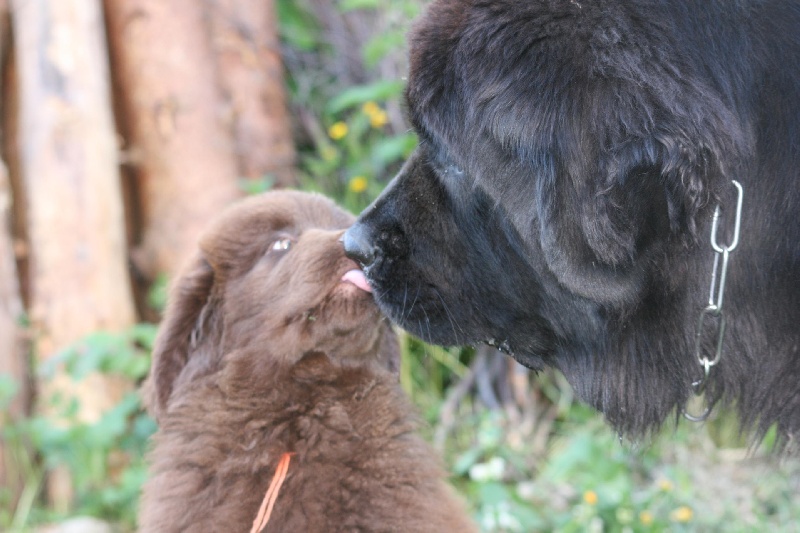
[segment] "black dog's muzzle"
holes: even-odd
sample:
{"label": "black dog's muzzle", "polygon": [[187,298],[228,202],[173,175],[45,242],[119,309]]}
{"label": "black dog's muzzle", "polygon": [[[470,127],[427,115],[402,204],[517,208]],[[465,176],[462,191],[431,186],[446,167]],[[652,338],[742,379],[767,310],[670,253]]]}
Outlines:
{"label": "black dog's muzzle", "polygon": [[377,256],[378,251],[375,245],[373,236],[369,226],[361,222],[357,222],[345,232],[341,239],[343,244],[346,256],[360,264],[365,269],[374,263]]}

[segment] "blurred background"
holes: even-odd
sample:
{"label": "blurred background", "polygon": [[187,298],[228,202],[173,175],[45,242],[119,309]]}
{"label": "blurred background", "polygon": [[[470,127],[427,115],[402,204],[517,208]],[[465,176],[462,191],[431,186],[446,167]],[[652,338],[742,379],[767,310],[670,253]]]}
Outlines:
{"label": "blurred background", "polygon": [[[178,269],[205,223],[227,204],[243,196],[283,186],[323,192],[357,214],[379,193],[417,142],[402,112],[407,28],[426,2],[415,0],[0,0],[0,477],[0,531],[134,531],[138,491],[146,475],[143,458],[156,424],[143,412],[135,389],[148,371],[151,348],[171,275]],[[532,374],[488,347],[440,348],[404,335],[401,381],[429,424],[425,435],[443,455],[454,485],[469,500],[472,513],[485,532],[574,531],[800,531],[800,465],[797,460],[769,455],[770,435],[761,447],[747,446],[730,415],[722,412],[700,425],[678,420],[660,433],[632,443],[615,435],[597,414],[574,400],[568,384],[556,373]]]}

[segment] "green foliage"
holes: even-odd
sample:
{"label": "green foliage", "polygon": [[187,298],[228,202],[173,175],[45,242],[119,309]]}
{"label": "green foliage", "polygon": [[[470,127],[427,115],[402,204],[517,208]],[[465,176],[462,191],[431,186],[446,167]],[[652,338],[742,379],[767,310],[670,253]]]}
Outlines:
{"label": "green foliage", "polygon": [[319,33],[319,23],[311,13],[306,2],[294,0],[277,0],[276,6],[279,22],[279,35],[281,40],[300,50],[311,51],[320,44],[317,37]]}
{"label": "green foliage", "polygon": [[[4,425],[0,434],[14,452],[17,464],[23,468],[26,485],[22,500],[14,513],[0,514],[0,529],[19,530],[31,523],[60,518],[51,510],[37,508],[35,499],[47,475],[56,468],[68,471],[75,494],[75,502],[69,513],[95,516],[132,526],[135,519],[136,501],[146,474],[144,456],[148,439],[155,430],[155,422],[143,411],[137,392],[131,389],[118,403],[90,421],[79,418],[80,407],[77,400],[58,393],[42,400],[41,414]],[[48,360],[39,370],[40,377],[46,382],[62,371],[78,386],[93,373],[119,377],[132,384],[141,381],[148,371],[156,327],[149,324],[140,324],[120,333],[96,332]],[[8,405],[15,388],[6,378],[0,381],[0,408]]]}
{"label": "green foliage", "polygon": [[156,326],[149,324],[138,324],[120,333],[100,331],[88,335],[81,341],[55,355],[42,364],[39,370],[40,375],[46,379],[53,377],[59,367],[63,367],[74,381],[78,382],[85,378],[89,373],[96,372],[124,377],[134,380],[142,379],[148,371],[150,362],[149,355],[155,336]]}
{"label": "green foliage", "polygon": [[263,193],[269,191],[274,185],[274,176],[266,175],[258,179],[244,179],[240,181],[239,186],[240,190],[248,195],[254,195]]}
{"label": "green foliage", "polygon": [[[332,197],[354,213],[360,211],[378,194],[416,145],[416,136],[404,127],[396,133],[389,117],[389,108],[398,110],[404,84],[399,71],[395,79],[378,79],[351,86],[341,86],[334,73],[326,71],[312,73],[288,71],[288,84],[293,105],[310,113],[312,126],[308,128],[309,141],[300,145],[300,185],[303,189],[317,191]],[[381,0],[341,0],[335,5],[343,13],[358,10],[368,11],[380,16],[382,28],[361,50],[363,64],[368,72],[388,56],[402,50],[408,25],[421,6],[418,0],[388,2]],[[314,52],[323,63],[334,53],[323,39],[320,25],[306,1],[278,0],[278,11],[282,38],[285,45],[302,53]]]}
{"label": "green foliage", "polygon": [[447,348],[429,345],[405,333],[401,333],[401,370],[400,381],[403,388],[422,412],[426,420],[433,424],[438,422],[442,402],[450,386],[466,374],[473,349]]}
{"label": "green foliage", "polygon": [[156,276],[149,289],[147,296],[147,303],[150,309],[161,312],[165,308],[168,295],[168,278],[166,274],[161,273]]}
{"label": "green foliage", "polygon": [[800,514],[796,501],[796,487],[800,477],[800,465],[797,461],[765,457],[746,459],[741,450],[735,453],[735,460],[725,459],[725,452],[716,448],[702,426],[682,424],[673,432],[666,431],[652,440],[641,444],[622,441],[602,419],[585,406],[576,403],[558,421],[544,457],[536,458],[524,438],[521,445],[514,437],[515,427],[499,412],[484,412],[463,418],[459,431],[469,439],[451,439],[448,456],[456,484],[472,503],[476,519],[484,531],[632,532],[691,531],[743,532],[760,530],[793,531]]}
{"label": "green foliage", "polygon": [[[307,190],[315,190],[336,198],[344,206],[354,212],[360,211],[380,192],[388,178],[388,173],[409,155],[416,144],[415,136],[408,133],[388,136],[381,132],[386,123],[386,112],[376,101],[368,98],[370,90],[354,95],[345,95],[349,101],[345,105],[345,111],[330,114],[322,121],[327,127],[325,136],[320,135],[315,139],[317,151],[305,153],[301,161],[301,186]],[[355,101],[368,97],[359,107]]]}
{"label": "green foliage", "polygon": [[384,101],[390,98],[396,97],[401,93],[404,86],[403,82],[398,80],[390,80],[388,81],[380,81],[366,85],[351,87],[343,91],[334,98],[327,104],[326,109],[331,116],[335,116],[338,114],[370,101]]}

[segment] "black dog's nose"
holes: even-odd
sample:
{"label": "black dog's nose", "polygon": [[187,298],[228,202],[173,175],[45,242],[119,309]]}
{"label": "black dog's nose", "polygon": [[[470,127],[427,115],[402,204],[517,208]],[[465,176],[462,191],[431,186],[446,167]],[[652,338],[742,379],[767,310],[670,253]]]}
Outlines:
{"label": "black dog's nose", "polygon": [[346,256],[357,262],[363,267],[369,266],[375,261],[376,251],[372,241],[369,229],[366,225],[357,222],[344,233],[342,240]]}

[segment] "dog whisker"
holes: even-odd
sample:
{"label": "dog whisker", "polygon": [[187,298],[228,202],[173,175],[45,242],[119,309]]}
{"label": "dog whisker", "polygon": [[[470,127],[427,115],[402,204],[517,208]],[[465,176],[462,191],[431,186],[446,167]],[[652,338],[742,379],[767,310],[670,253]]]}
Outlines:
{"label": "dog whisker", "polygon": [[457,324],[454,317],[451,312],[444,299],[438,290],[435,287],[433,290],[441,302],[444,310],[450,322],[453,334],[455,340],[455,344],[461,344],[460,338],[464,336],[463,331],[459,324],[458,329],[461,331],[462,335],[461,337],[456,330],[456,326]]}
{"label": "dog whisker", "polygon": [[408,280],[405,281],[404,287],[403,298],[403,302],[400,315],[405,318],[405,311],[407,302],[408,292]]}
{"label": "dog whisker", "polygon": [[413,311],[415,305],[417,301],[421,290],[421,286],[417,286],[417,291],[412,302],[407,315],[403,317],[403,321],[406,321],[411,315]]}
{"label": "dog whisker", "polygon": [[423,304],[420,308],[425,316],[425,324],[427,331],[427,338],[426,342],[433,344],[433,336],[431,330],[431,322],[429,316]]}

